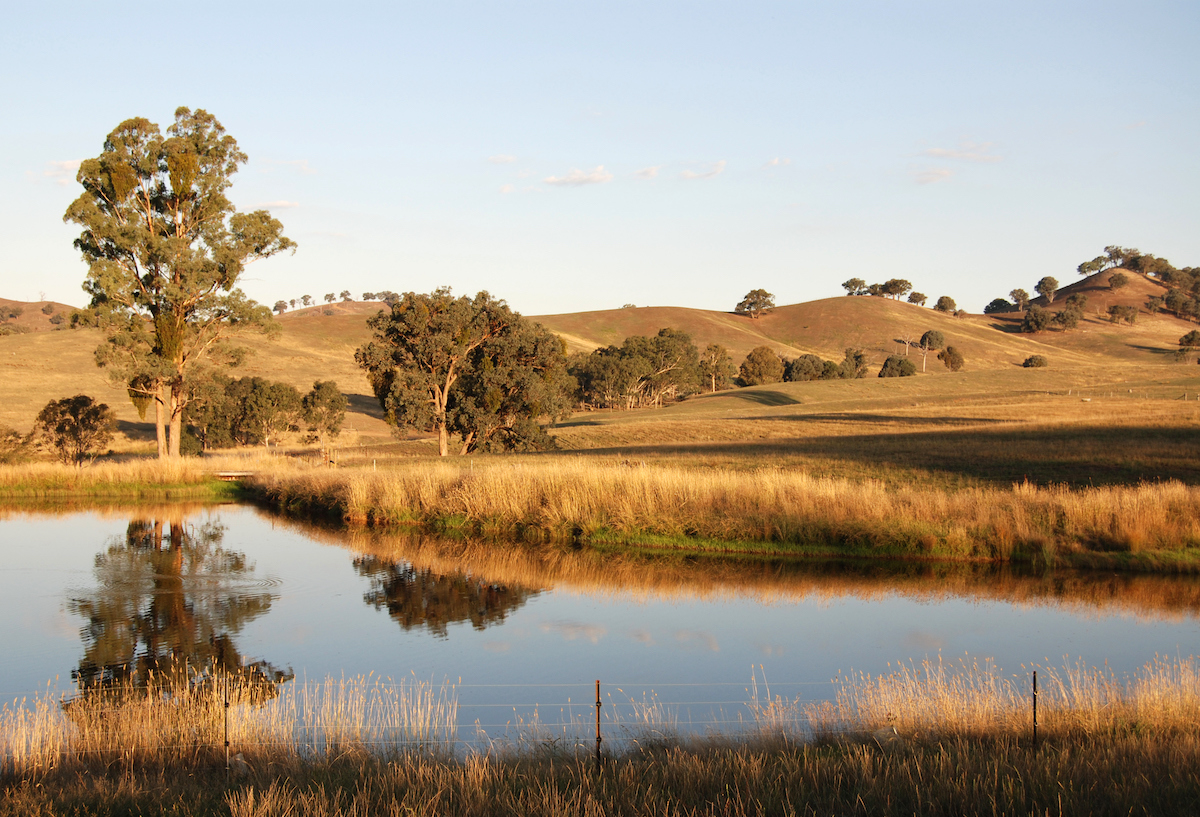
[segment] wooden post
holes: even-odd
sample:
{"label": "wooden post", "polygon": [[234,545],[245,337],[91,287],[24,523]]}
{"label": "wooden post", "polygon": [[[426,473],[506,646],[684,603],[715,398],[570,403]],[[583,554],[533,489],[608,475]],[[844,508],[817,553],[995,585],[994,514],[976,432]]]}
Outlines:
{"label": "wooden post", "polygon": [[601,733],[601,713],[600,680],[596,679],[596,770],[598,774],[601,770],[602,759],[601,752],[601,744],[602,740]]}
{"label": "wooden post", "polygon": [[224,734],[225,764],[227,776],[230,770],[230,752],[229,729],[229,705],[228,690],[229,676],[226,671],[223,685],[224,697]]}
{"label": "wooden post", "polygon": [[1037,749],[1037,699],[1038,695],[1037,686],[1037,674],[1035,669],[1032,675],[1032,703],[1033,725],[1033,748]]}

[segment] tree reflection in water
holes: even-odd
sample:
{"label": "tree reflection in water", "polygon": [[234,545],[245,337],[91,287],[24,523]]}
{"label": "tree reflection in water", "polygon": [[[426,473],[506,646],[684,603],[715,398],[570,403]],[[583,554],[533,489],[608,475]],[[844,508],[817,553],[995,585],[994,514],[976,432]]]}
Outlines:
{"label": "tree reflection in water", "polygon": [[95,558],[96,589],[92,593],[69,600],[69,609],[83,618],[84,654],[72,676],[82,693],[122,689],[177,689],[210,681],[220,675],[255,690],[255,698],[275,697],[277,684],[294,677],[265,661],[245,662],[233,640],[245,625],[268,611],[276,595],[254,580],[254,568],[242,553],[223,548],[224,526],[219,523],[186,524],[181,513],[163,518],[131,520],[124,537],[114,537]]}
{"label": "tree reflection in water", "polygon": [[354,559],[354,566],[359,573],[371,580],[371,590],[364,595],[364,601],[378,609],[387,609],[389,615],[406,630],[425,629],[442,638],[448,637],[448,624],[468,620],[477,631],[503,622],[509,613],[522,606],[541,591],[510,584],[491,583],[464,572],[441,574],[426,568],[416,568],[410,563],[383,559],[375,556],[364,555]]}

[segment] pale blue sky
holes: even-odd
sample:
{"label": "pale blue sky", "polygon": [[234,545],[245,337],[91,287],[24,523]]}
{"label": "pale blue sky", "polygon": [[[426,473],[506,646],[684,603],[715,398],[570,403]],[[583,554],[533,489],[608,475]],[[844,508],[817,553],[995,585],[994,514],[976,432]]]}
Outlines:
{"label": "pale blue sky", "polygon": [[611,308],[627,303],[730,309],[750,288],[765,287],[783,304],[840,294],[844,279],[905,277],[933,299],[947,293],[971,311],[1047,274],[1069,283],[1077,265],[1113,242],[1161,255],[1180,265],[1200,265],[1200,3],[1075,3],[643,3],[387,3],[29,4],[6,12],[0,42],[4,125],[0,132],[0,295],[31,301],[40,295],[82,306],[84,269],[61,214],[78,192],[72,163],[100,152],[104,136],[126,117],[144,116],[166,127],[176,106],[203,107],[218,117],[251,158],[232,187],[239,207],[269,206],[301,248],[295,255],[253,265],[243,287],[260,302],[337,290],[487,290],[527,314]]}

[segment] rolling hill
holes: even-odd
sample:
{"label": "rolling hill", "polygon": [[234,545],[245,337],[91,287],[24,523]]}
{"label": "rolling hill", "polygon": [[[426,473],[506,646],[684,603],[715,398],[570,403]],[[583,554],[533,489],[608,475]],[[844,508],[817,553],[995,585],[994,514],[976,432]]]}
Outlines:
{"label": "rolling hill", "polygon": [[[1031,354],[1045,355],[1058,375],[1080,384],[1094,376],[1108,381],[1114,367],[1131,370],[1149,367],[1175,381],[1200,373],[1172,364],[1178,338],[1195,326],[1167,315],[1142,312],[1133,326],[1111,324],[1104,313],[1110,304],[1143,305],[1148,297],[1163,291],[1158,283],[1133,274],[1129,285],[1116,292],[1109,291],[1105,272],[1064,287],[1049,308],[1060,308],[1067,294],[1078,292],[1089,296],[1087,314],[1077,330],[1019,334],[1021,313],[957,317],[899,301],[872,297],[841,297],[783,306],[756,320],[732,313],[674,307],[647,307],[533,317],[563,338],[571,351],[587,351],[619,342],[633,334],[650,335],[667,326],[689,332],[699,347],[716,342],[726,347],[736,363],[755,346],[766,345],[788,358],[807,353],[839,361],[847,347],[863,348],[877,367],[887,355],[902,352],[905,339],[915,341],[927,329],[937,329],[964,354],[973,389],[987,389],[985,371],[1012,372]],[[153,440],[153,424],[139,418],[123,389],[108,382],[105,372],[95,366],[93,352],[103,338],[97,329],[55,330],[42,304],[0,300],[0,307],[18,307],[24,332],[0,336],[0,370],[6,397],[0,404],[0,424],[27,431],[40,408],[50,400],[82,392],[93,395],[116,409],[122,431],[132,442]],[[280,316],[281,336],[274,340],[251,336],[241,341],[253,352],[236,375],[254,375],[287,382],[306,392],[315,380],[335,380],[352,401],[346,422],[351,442],[391,439],[381,411],[353,357],[355,349],[371,337],[364,319],[383,308],[379,302],[341,302],[292,311]],[[949,374],[931,356],[925,378],[942,378]],[[881,382],[868,387],[883,400],[891,387]],[[999,392],[1009,389],[1007,376],[992,379]],[[55,303],[53,312],[66,312],[70,308]],[[833,384],[823,388],[834,396],[838,387]]]}

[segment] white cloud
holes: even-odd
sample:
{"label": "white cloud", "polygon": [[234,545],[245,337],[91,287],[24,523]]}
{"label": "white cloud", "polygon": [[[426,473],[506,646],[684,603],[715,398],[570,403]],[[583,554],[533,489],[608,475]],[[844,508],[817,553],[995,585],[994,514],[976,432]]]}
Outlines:
{"label": "white cloud", "polygon": [[1126,126],[1126,129],[1133,130],[1139,129],[1145,127],[1147,124],[1146,120],[1141,120],[1130,124]]}
{"label": "white cloud", "polygon": [[565,640],[571,641],[583,638],[594,644],[607,634],[606,627],[573,622],[556,621],[541,624],[541,629],[545,632],[556,632],[563,636]]}
{"label": "white cloud", "polygon": [[547,184],[558,186],[577,186],[607,183],[613,179],[613,174],[605,170],[602,164],[589,172],[585,172],[578,169],[573,169],[563,177],[550,176],[542,180]]}
{"label": "white cloud", "polygon": [[266,160],[267,164],[289,167],[304,175],[312,175],[317,172],[311,168],[307,159],[298,159],[296,160]]}
{"label": "white cloud", "polygon": [[953,175],[953,171],[945,168],[934,168],[917,172],[914,178],[917,184],[925,185],[943,181],[949,178]]}
{"label": "white cloud", "polygon": [[698,647],[713,652],[718,652],[720,649],[717,640],[710,634],[701,631],[693,630],[679,630],[674,635],[676,640],[685,647]]}
{"label": "white cloud", "polygon": [[766,162],[764,166],[765,167],[786,166],[791,164],[791,158],[782,158],[776,157]]}
{"label": "white cloud", "polygon": [[650,179],[655,178],[658,174],[662,166],[650,166],[636,171],[634,175],[640,179]]}
{"label": "white cloud", "polygon": [[923,155],[936,157],[962,160],[980,163],[994,163],[1002,161],[1002,157],[989,152],[993,143],[975,143],[964,141],[955,149],[939,148],[931,148],[923,151]]}
{"label": "white cloud", "polygon": [[70,184],[76,180],[79,166],[82,160],[49,161],[46,168],[43,172],[43,177],[49,178],[59,185],[64,186]]}
{"label": "white cloud", "polygon": [[515,186],[512,184],[506,184],[501,186],[499,190],[502,194],[506,194],[511,193],[515,190]]}
{"label": "white cloud", "polygon": [[488,157],[488,162],[495,164],[508,164],[515,163],[517,160],[516,156],[504,154],[499,154]]}
{"label": "white cloud", "polygon": [[726,160],[722,159],[713,164],[708,170],[700,172],[689,170],[684,170],[681,174],[681,178],[688,179],[703,179],[715,177],[723,172],[727,163]]}
{"label": "white cloud", "polygon": [[256,209],[292,209],[300,206],[299,202],[284,200],[278,200],[274,201],[264,202],[256,205]]}

